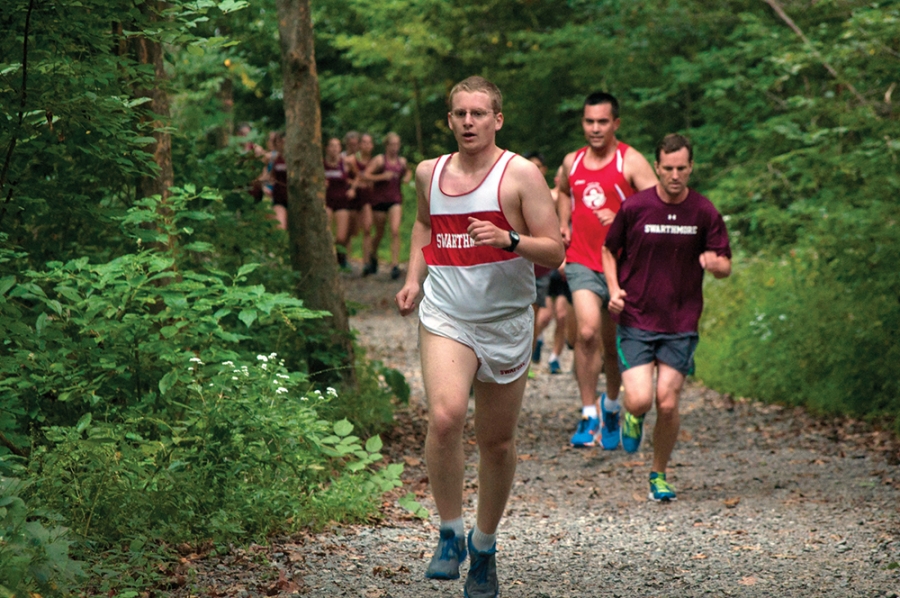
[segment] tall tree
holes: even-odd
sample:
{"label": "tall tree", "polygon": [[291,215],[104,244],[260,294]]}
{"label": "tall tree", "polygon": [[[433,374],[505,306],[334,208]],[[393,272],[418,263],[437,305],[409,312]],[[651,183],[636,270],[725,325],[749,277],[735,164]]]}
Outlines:
{"label": "tall tree", "polygon": [[[277,0],[282,64],[286,132],[284,153],[287,165],[288,203],[288,225],[292,266],[300,275],[299,294],[309,308],[329,311],[331,328],[326,341],[330,353],[338,347],[343,359],[336,370],[345,385],[355,385],[353,352],[347,312],[324,207],[325,185],[321,132],[321,116],[312,24],[309,0]],[[333,364],[310,363],[311,373],[332,368]]]}

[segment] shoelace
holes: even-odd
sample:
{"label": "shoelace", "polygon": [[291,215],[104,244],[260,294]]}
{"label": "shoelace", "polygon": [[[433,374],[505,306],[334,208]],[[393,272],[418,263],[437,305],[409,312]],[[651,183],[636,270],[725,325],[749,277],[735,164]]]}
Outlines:
{"label": "shoelace", "polygon": [[486,556],[477,556],[471,560],[471,570],[476,580],[480,584],[484,584],[488,582],[489,565],[490,555]]}
{"label": "shoelace", "polygon": [[455,537],[451,540],[444,541],[441,552],[441,560],[449,560],[454,556],[458,558],[459,552],[456,545],[457,543]]}

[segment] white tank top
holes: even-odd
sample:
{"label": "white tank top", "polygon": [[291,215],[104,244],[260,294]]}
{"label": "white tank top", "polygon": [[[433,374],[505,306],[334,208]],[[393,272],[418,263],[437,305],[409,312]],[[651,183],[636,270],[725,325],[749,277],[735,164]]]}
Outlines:
{"label": "white tank top", "polygon": [[514,253],[487,246],[475,246],[467,233],[470,217],[489,221],[504,230],[513,230],[501,209],[499,195],[500,183],[510,160],[516,155],[505,150],[482,182],[469,193],[453,196],[443,192],[440,185],[442,173],[451,155],[444,155],[439,158],[432,175],[430,191],[431,242],[422,249],[429,272],[424,284],[424,292],[433,304],[448,315],[470,322],[484,322],[509,317],[530,306],[535,300],[535,282],[533,264]]}

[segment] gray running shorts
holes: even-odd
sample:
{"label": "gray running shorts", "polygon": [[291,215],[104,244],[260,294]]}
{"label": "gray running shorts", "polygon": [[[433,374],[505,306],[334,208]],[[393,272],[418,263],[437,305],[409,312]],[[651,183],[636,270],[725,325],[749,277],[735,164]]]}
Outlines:
{"label": "gray running shorts", "polygon": [[605,276],[602,272],[597,272],[580,264],[572,263],[567,263],[565,267],[566,277],[570,291],[573,293],[579,290],[588,290],[600,297],[604,308],[608,306],[610,295]]}
{"label": "gray running shorts", "polygon": [[619,367],[622,372],[634,367],[650,363],[659,362],[664,363],[678,371],[685,376],[693,375],[694,371],[694,354],[699,341],[698,333],[662,333],[644,330],[620,325],[617,329],[617,344]]}
{"label": "gray running shorts", "polygon": [[534,304],[539,307],[545,307],[546,300],[548,296],[551,283],[551,273],[547,273],[546,275],[539,277],[535,279],[536,287],[536,298]]}

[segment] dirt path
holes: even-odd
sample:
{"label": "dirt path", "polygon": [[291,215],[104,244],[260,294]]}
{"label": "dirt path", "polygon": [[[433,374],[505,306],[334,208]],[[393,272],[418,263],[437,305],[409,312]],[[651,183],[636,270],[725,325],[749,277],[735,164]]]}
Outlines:
{"label": "dirt path", "polygon": [[[667,506],[646,501],[653,415],[648,416],[643,447],[638,454],[572,449],[566,445],[577,419],[576,385],[571,374],[571,352],[563,356],[563,375],[549,376],[544,359],[528,387],[519,430],[519,467],[508,512],[500,530],[498,564],[503,596],[541,597],[646,596],[806,596],[867,597],[900,595],[900,480],[896,446],[887,435],[854,423],[817,421],[802,412],[725,397],[695,384],[687,387],[682,406],[682,430],[669,473],[680,499]],[[410,598],[462,595],[462,581],[436,583],[422,578],[437,535],[433,522],[419,520],[388,504],[383,521],[375,526],[351,526],[236,552],[228,560],[206,563],[195,576],[195,595],[261,596],[266,595],[329,597],[342,596]],[[421,455],[425,427],[414,318],[400,319],[390,301],[398,286],[382,273],[375,278],[345,278],[349,300],[363,306],[351,320],[370,356],[404,372],[412,388],[411,407],[397,416],[398,427],[386,437],[388,453],[407,464],[403,492],[414,491],[434,514]],[[466,524],[474,522],[476,453],[470,427],[467,432]]]}

